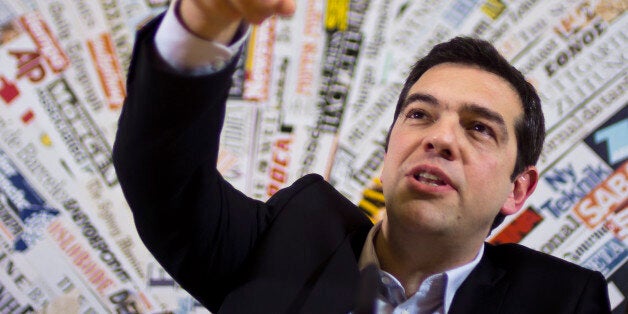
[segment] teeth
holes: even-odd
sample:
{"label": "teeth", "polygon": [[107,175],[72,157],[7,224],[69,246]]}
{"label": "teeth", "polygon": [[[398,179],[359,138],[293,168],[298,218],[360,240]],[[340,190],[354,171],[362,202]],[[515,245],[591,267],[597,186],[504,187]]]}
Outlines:
{"label": "teeth", "polygon": [[428,173],[423,172],[419,174],[419,178],[420,177],[431,180],[440,180],[440,178],[438,176]]}
{"label": "teeth", "polygon": [[415,179],[416,179],[426,184],[434,186],[439,186],[445,184],[443,180],[442,180],[437,176],[433,174],[425,172],[422,172],[418,174],[415,174]]}

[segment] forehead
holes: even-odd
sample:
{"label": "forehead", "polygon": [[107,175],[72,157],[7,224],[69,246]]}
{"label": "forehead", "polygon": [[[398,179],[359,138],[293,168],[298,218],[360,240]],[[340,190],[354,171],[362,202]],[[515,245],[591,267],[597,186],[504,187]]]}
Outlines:
{"label": "forehead", "polygon": [[410,89],[406,99],[413,94],[425,94],[435,98],[441,107],[455,110],[470,104],[486,108],[499,113],[503,116],[509,125],[513,125],[515,121],[523,112],[521,100],[513,86],[503,78],[495,74],[482,69],[477,66],[453,63],[443,63],[428,69]]}

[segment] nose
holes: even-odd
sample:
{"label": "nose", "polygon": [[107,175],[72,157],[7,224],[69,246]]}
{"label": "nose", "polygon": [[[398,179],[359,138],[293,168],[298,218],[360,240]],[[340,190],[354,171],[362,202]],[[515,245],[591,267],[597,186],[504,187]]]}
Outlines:
{"label": "nose", "polygon": [[453,160],[458,157],[459,153],[458,131],[456,127],[458,123],[444,119],[440,119],[431,125],[424,139],[424,147],[426,151],[435,153],[447,160]]}

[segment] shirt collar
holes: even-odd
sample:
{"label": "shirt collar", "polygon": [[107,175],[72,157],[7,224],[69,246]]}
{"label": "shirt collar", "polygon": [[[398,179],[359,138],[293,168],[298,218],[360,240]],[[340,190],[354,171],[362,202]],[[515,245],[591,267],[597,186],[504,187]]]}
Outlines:
{"label": "shirt collar", "polygon": [[373,243],[374,238],[381,228],[381,221],[379,221],[371,228],[364,243],[362,251],[358,262],[358,266],[360,270],[364,269],[367,265],[374,264],[379,270],[380,266],[379,261],[377,257]]}
{"label": "shirt collar", "polygon": [[[444,312],[447,313],[453,300],[453,298],[457,290],[475,267],[480,261],[484,252],[484,245],[482,245],[474,260],[468,263],[453,269],[448,270],[443,273],[436,275],[445,277]],[[360,271],[370,264],[375,264],[379,270],[380,265],[373,242],[374,238],[381,229],[381,220],[371,228],[368,234],[361,253],[358,263]],[[396,282],[399,282],[394,276],[380,269],[380,274],[384,276],[389,276],[395,279]]]}
{"label": "shirt collar", "polygon": [[454,296],[457,290],[472,271],[479,263],[483,255],[484,251],[484,245],[481,245],[478,253],[474,260],[469,263],[447,271],[445,273],[447,277],[446,289],[445,296],[445,313],[447,313],[452,302]]}

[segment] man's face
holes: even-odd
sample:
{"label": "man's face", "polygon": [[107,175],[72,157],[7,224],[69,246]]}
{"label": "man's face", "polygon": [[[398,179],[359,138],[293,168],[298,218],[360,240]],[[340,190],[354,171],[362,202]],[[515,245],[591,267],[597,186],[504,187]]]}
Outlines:
{"label": "man's face", "polygon": [[384,161],[382,179],[387,211],[386,224],[400,232],[437,234],[460,239],[484,239],[494,218],[506,203],[512,205],[512,193],[516,185],[509,179],[514,167],[517,151],[514,123],[523,113],[520,99],[510,84],[501,77],[473,66],[450,63],[444,63],[429,69],[411,88],[406,99],[406,106],[400,113],[391,131],[389,145]]}

